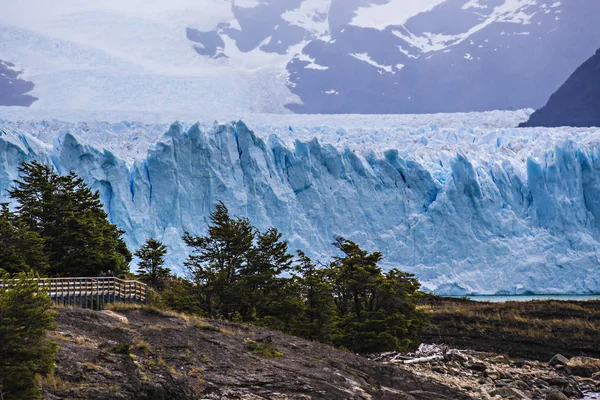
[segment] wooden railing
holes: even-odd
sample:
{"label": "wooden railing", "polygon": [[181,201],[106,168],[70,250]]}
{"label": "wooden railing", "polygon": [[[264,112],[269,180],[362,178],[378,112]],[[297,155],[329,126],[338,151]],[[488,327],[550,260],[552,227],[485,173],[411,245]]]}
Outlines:
{"label": "wooden railing", "polygon": [[105,304],[118,302],[131,303],[147,303],[148,297],[148,289],[147,285],[137,281],[123,280],[112,277],[83,277],[81,278],[41,278],[37,280],[39,291],[48,293],[50,297],[56,305],[63,306],[69,306],[99,310],[103,308]]}

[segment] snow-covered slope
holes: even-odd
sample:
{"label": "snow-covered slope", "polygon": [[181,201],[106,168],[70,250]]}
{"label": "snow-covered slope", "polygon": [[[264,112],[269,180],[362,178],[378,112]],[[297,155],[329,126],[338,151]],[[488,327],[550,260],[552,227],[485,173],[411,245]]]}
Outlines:
{"label": "snow-covered slope", "polygon": [[[573,70],[600,46],[600,3],[596,0],[176,0],[165,1],[67,0],[0,0],[0,60],[16,64],[24,82],[38,100],[28,110],[29,117],[93,115],[103,119],[116,113],[159,113],[172,119],[236,115],[240,113],[366,113],[447,112],[540,107]],[[6,91],[0,91],[0,104],[7,104]],[[11,100],[12,105],[24,105]]]}
{"label": "snow-covered slope", "polygon": [[[499,128],[527,119],[529,112],[476,114],[458,116],[318,117],[253,117],[251,131],[244,123],[152,125],[121,123],[0,122],[0,188],[8,188],[20,161],[35,158],[54,165],[61,172],[72,170],[83,176],[94,188],[99,190],[111,220],[127,231],[127,243],[134,249],[151,235],[168,243],[172,266],[179,266],[186,253],[179,236],[185,231],[204,233],[209,213],[217,200],[224,200],[234,213],[248,216],[261,228],[273,225],[281,230],[293,248],[300,248],[317,258],[325,258],[334,252],[330,243],[335,234],[345,235],[371,250],[381,250],[387,263],[416,273],[426,288],[442,293],[579,293],[600,292],[600,130],[580,129],[519,129]],[[126,136],[128,141],[113,141]],[[7,200],[3,190],[0,200]]]}

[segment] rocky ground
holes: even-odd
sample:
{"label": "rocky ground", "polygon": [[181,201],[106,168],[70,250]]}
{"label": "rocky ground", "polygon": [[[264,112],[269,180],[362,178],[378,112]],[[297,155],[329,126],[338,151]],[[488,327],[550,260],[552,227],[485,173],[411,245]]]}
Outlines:
{"label": "rocky ground", "polygon": [[517,400],[536,399],[565,400],[563,399],[593,398],[592,393],[600,393],[600,359],[585,357],[574,357],[570,359],[558,354],[547,362],[512,359],[502,355],[468,350],[459,350],[437,345],[422,345],[417,353],[405,355],[401,354],[389,353],[374,357],[375,361],[395,365],[400,369],[414,373],[432,382],[438,382],[460,391],[476,399],[513,399]]}
{"label": "rocky ground", "polygon": [[441,380],[432,379],[422,371],[423,365],[415,366],[416,374],[409,369],[374,361],[324,345],[260,328],[191,318],[150,309],[138,309],[98,312],[76,309],[60,309],[57,318],[58,329],[50,334],[60,345],[54,376],[43,378],[44,400],[71,399],[178,399],[245,399],[249,400],[320,399],[466,399],[473,398],[457,385],[447,385]]}
{"label": "rocky ground", "polygon": [[[426,307],[433,322],[427,336],[439,344],[423,345],[416,354],[384,354],[366,358],[330,347],[257,327],[207,320],[146,308],[139,308],[122,305],[111,311],[96,312],[77,309],[60,309],[57,318],[58,329],[50,334],[60,345],[55,374],[42,380],[45,400],[73,399],[245,399],[250,400],[273,399],[433,399],[537,399],[560,400],[580,398],[600,400],[600,359],[595,358],[599,352],[597,330],[600,312],[596,304],[542,303],[496,305],[458,301]],[[565,357],[554,353],[558,349]]]}

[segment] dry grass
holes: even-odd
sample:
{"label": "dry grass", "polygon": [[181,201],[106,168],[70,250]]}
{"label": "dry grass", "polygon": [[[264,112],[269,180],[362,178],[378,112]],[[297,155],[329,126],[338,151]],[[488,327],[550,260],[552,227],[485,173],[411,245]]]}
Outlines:
{"label": "dry grass", "polygon": [[56,331],[49,331],[47,334],[49,338],[56,340],[68,342],[76,341],[75,340],[72,336],[69,336],[62,332]]}
{"label": "dry grass", "polygon": [[[431,317],[434,325],[442,323],[446,318],[453,318],[457,324],[462,321],[475,323],[464,327],[468,329],[487,329],[492,326],[496,329],[512,332],[520,332],[529,336],[545,336],[557,332],[567,330],[582,337],[587,337],[589,331],[600,331],[600,304],[591,304],[550,301],[487,303],[461,301],[446,301],[439,305],[420,306],[420,309]],[[446,323],[452,323],[453,321],[446,321]],[[531,331],[527,334],[524,330]]]}
{"label": "dry grass", "polygon": [[105,309],[115,312],[122,312],[133,311],[137,310],[164,317],[180,319],[186,322],[191,322],[195,321],[200,318],[186,314],[160,308],[150,305],[139,304],[131,303],[111,303],[106,305]]}
{"label": "dry grass", "polygon": [[102,368],[100,365],[92,363],[92,362],[87,361],[83,363],[83,367],[89,370],[95,371],[99,371],[103,370],[103,366]]}
{"label": "dry grass", "polygon": [[[127,303],[114,303],[106,305],[106,309],[115,312],[124,312],[137,310],[169,318],[179,319],[189,323],[193,323],[197,328],[201,330],[218,332],[230,336],[235,336],[235,332],[231,330],[216,326],[201,317],[159,308],[150,305],[146,305]],[[150,329],[157,329],[157,327],[150,327]]]}
{"label": "dry grass", "polygon": [[147,354],[151,351],[151,347],[149,343],[142,339],[140,339],[138,338],[135,342],[133,346],[134,349],[140,351],[141,351]]}
{"label": "dry grass", "polygon": [[428,335],[437,336],[442,340],[445,336],[455,338],[462,336],[490,339],[497,338],[536,343],[551,342],[558,347],[576,343],[580,347],[582,343],[591,348],[600,348],[600,339],[597,333],[600,329],[600,301],[586,302],[546,301],[491,303],[474,302],[462,299],[438,299],[418,307],[430,317],[431,323]]}
{"label": "dry grass", "polygon": [[147,307],[147,306],[141,304],[131,303],[109,303],[111,304],[106,304],[104,308],[111,311],[118,312],[137,310],[143,309]]}
{"label": "dry grass", "polygon": [[47,387],[51,388],[54,390],[67,390],[72,389],[73,385],[69,382],[62,379],[54,374],[50,374],[45,376],[38,376],[37,379],[38,383],[42,388]]}
{"label": "dry grass", "polygon": [[230,336],[234,336],[235,334],[233,331],[219,327],[209,324],[205,323],[207,322],[203,320],[202,321],[198,321],[195,325],[198,329],[206,331],[218,332]]}

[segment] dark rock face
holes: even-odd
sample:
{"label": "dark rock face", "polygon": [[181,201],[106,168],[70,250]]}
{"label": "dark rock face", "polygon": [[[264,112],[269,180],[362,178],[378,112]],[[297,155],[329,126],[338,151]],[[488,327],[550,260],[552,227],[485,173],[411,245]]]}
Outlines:
{"label": "dark rock face", "polygon": [[217,58],[225,56],[222,53],[225,46],[223,39],[215,32],[202,32],[191,28],[187,28],[186,33],[188,39],[196,43],[194,46],[195,51],[199,54],[205,56],[209,56],[213,58]]}
{"label": "dark rock face", "polygon": [[536,126],[551,127],[565,126],[580,127],[600,126],[600,49],[595,54],[576,70],[571,76],[550,98],[546,106],[532,114],[529,121],[520,125],[522,127],[532,127]]}
{"label": "dark rock face", "polygon": [[34,83],[17,78],[22,72],[14,70],[14,64],[1,60],[0,61],[0,106],[21,106],[28,107],[39,98],[26,94],[34,89]]}

